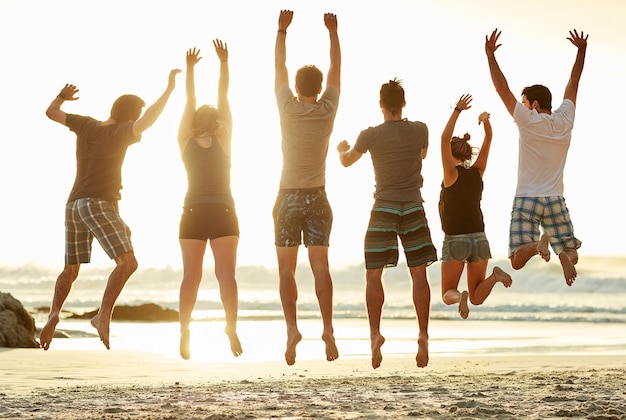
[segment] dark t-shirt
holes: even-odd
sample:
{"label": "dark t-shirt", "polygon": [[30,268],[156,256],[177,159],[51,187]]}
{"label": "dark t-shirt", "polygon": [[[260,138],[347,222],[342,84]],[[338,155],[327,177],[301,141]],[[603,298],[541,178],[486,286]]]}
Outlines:
{"label": "dark t-shirt", "polygon": [[200,147],[194,138],[189,140],[184,150],[182,157],[187,174],[188,182],[188,188],[185,200],[185,206],[202,203],[221,203],[230,206],[234,206],[234,201],[232,197],[230,185],[230,156],[226,155],[215,137],[213,137],[211,146],[207,148]]}
{"label": "dark t-shirt", "polygon": [[361,132],[355,144],[355,150],[361,153],[366,153],[369,149],[373,164],[376,182],[374,198],[378,199],[401,202],[423,202],[421,191],[423,180],[421,175],[422,163],[422,150],[428,148],[428,130],[426,125],[422,122],[403,119],[398,121],[387,121],[375,127],[371,127]]}
{"label": "dark t-shirt", "polygon": [[484,232],[484,227],[483,216],[480,205],[483,188],[483,183],[482,178],[478,170],[474,168],[465,168],[457,165],[458,178],[455,183],[446,188],[442,184],[442,188],[440,196],[439,209],[442,226],[442,230],[449,235],[467,234],[471,233]]}
{"label": "dark t-shirt", "polygon": [[90,197],[113,201],[118,201],[121,197],[120,190],[122,189],[121,178],[121,169],[128,146],[139,141],[141,137],[133,134],[133,122],[101,126],[99,121],[92,118],[68,113],[66,117],[66,126],[77,135],[76,144],[76,178],[67,202],[81,198]]}

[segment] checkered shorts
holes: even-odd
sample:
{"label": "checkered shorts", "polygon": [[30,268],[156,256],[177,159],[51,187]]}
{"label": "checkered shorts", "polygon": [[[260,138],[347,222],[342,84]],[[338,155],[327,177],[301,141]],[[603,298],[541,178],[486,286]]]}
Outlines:
{"label": "checkered shorts", "polygon": [[134,251],[130,240],[131,232],[128,226],[124,223],[119,214],[117,202],[93,198],[81,198],[66,204],[65,222],[66,230],[66,240],[65,263],[71,265],[90,262],[93,237],[97,239],[109,257],[113,259],[124,253]]}
{"label": "checkered shorts", "polygon": [[557,256],[564,249],[579,249],[582,242],[575,237],[572,223],[564,198],[558,197],[516,197],[512,208],[509,236],[509,256],[513,255],[516,249],[522,245],[540,240],[540,226],[550,237],[550,245]]}

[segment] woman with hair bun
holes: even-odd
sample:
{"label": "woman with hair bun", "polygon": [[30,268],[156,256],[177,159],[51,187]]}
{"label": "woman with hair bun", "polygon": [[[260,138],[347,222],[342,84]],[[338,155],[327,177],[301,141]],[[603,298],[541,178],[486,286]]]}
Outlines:
{"label": "woman with hair bun", "polygon": [[[491,257],[489,243],[485,234],[481,202],[483,187],[482,179],[487,163],[492,137],[492,129],[489,119],[489,113],[484,112],[479,115],[478,123],[484,125],[485,135],[482,146],[479,151],[468,143],[471,137],[468,132],[461,137],[452,135],[458,118],[462,111],[471,108],[472,95],[466,94],[461,96],[450,116],[441,137],[441,147],[443,170],[444,174],[439,204],[439,210],[443,230],[445,234],[442,249],[441,278],[443,302],[448,305],[458,304],[459,315],[465,320],[469,314],[468,300],[474,305],[480,305],[486,300],[496,283],[500,282],[507,288],[511,286],[512,280],[508,273],[496,266],[488,277],[486,276],[488,261]],[[460,278],[467,265],[467,276],[468,290],[462,292],[458,290]]]}

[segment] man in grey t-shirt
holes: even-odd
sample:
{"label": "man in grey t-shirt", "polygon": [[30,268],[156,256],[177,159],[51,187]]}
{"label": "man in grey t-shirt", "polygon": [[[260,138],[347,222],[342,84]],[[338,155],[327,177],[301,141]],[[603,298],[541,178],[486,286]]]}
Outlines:
{"label": "man in grey t-shirt", "polygon": [[275,49],[275,93],[281,122],[283,165],[279,190],[273,211],[275,234],[275,243],[278,261],[281,300],[287,328],[287,340],[285,359],[289,366],[295,363],[297,345],[302,338],[297,326],[296,304],[297,298],[297,287],[295,275],[299,245],[303,242],[307,248],[323,323],[322,339],[325,343],[327,361],[338,359],[338,351],[335,343],[332,316],[333,285],[329,269],[328,256],[329,239],[332,223],[332,212],[325,193],[325,165],[329,141],[337,111],[340,88],[340,72],[341,58],[336,16],[330,13],[324,14],[324,22],[330,37],[330,66],[327,76],[327,86],[321,97],[323,74],[317,67],[310,65],[300,68],[296,74],[296,97],[290,89],[286,61],[286,34],[294,13],[289,10],[281,10],[279,18]]}
{"label": "man in grey t-shirt", "polygon": [[384,300],[382,277],[384,268],[396,266],[399,258],[398,237],[401,240],[412,280],[413,300],[419,327],[418,349],[416,363],[418,367],[426,367],[428,362],[428,332],[430,301],[430,292],[426,267],[437,259],[437,253],[432,241],[422,202],[421,189],[423,182],[421,173],[422,159],[426,157],[428,146],[428,130],[426,124],[418,121],[409,121],[401,116],[405,103],[404,90],[398,80],[391,80],[380,88],[380,105],[384,119],[383,124],[363,130],[358,137],[355,146],[351,148],[347,141],[341,141],[337,147],[341,163],[347,167],[359,160],[362,155],[369,151],[373,162],[376,184],[374,196],[375,200],[366,234],[364,247],[366,271],[366,300],[369,321],[373,369],[379,368],[382,361],[381,347],[386,340],[379,330]]}

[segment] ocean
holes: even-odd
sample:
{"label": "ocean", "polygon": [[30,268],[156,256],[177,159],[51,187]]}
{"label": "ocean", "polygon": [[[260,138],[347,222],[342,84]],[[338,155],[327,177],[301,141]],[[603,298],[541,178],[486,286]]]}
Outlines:
{"label": "ocean", "polygon": [[[513,276],[513,286],[507,289],[498,283],[483,306],[470,306],[469,320],[461,320],[455,306],[447,306],[441,301],[440,264],[436,263],[427,268],[431,289],[430,353],[432,357],[437,355],[532,354],[611,354],[626,355],[626,257],[586,257],[582,256],[578,267],[578,278],[572,287],[566,286],[557,258],[547,263],[537,258],[520,271],[512,272],[508,260],[490,260],[490,268],[496,264]],[[239,292],[239,334],[246,356],[249,352],[258,360],[281,359],[286,335],[278,291],[277,268],[243,266],[236,269]],[[369,357],[369,331],[364,299],[364,269],[362,265],[333,268],[335,336],[341,356]],[[417,330],[407,267],[402,263],[384,272],[385,303],[381,328],[387,340],[383,348],[384,353],[415,354]],[[224,317],[216,280],[211,268],[207,266],[193,316],[192,331],[192,357],[206,357],[211,360],[231,357],[223,331]],[[48,312],[35,310],[50,305],[58,270],[27,265],[14,267],[0,267],[0,291],[10,293],[34,314],[37,327],[43,326]],[[139,269],[130,279],[118,300],[118,305],[135,305],[152,303],[178,310],[178,290],[183,270],[166,267]],[[141,347],[151,351],[166,352],[178,357],[178,323],[113,322],[111,328],[111,349]],[[296,277],[299,285],[298,315],[304,339],[298,347],[299,358],[318,357],[324,353],[321,339],[321,322],[310,270],[306,264],[299,264]],[[63,309],[80,314],[97,309],[111,267],[91,267],[84,265]],[[87,320],[62,320],[56,328],[68,332],[70,339],[54,339],[51,348],[98,348],[102,346]],[[463,274],[460,289],[467,283]]]}

